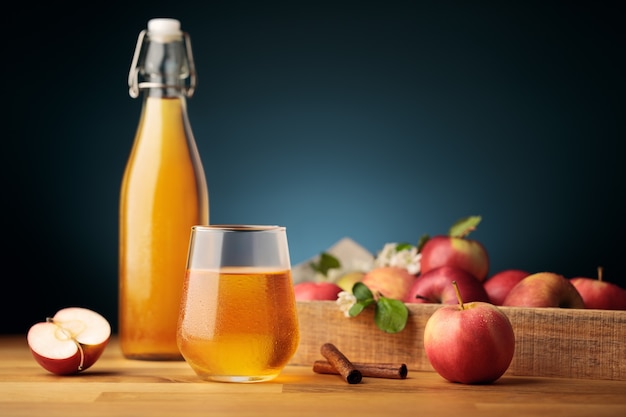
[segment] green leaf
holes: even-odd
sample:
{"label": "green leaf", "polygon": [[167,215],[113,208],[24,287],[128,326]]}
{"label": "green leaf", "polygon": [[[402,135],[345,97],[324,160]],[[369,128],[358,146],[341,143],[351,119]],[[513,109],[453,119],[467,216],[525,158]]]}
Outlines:
{"label": "green leaf", "polygon": [[458,220],[449,230],[449,236],[454,237],[464,238],[468,236],[471,232],[475,230],[477,226],[482,220],[481,216],[470,216]]}
{"label": "green leaf", "polygon": [[350,317],[354,317],[361,313],[364,309],[372,303],[374,302],[372,299],[372,302],[358,302],[356,303],[350,308],[349,313]]}
{"label": "green leaf", "polygon": [[364,284],[360,282],[356,282],[352,288],[352,292],[355,297],[358,301],[349,309],[349,315],[352,317],[356,316],[362,312],[366,308],[377,301],[374,298],[373,294],[369,288]]}
{"label": "green leaf", "polygon": [[[388,298],[378,293],[375,297],[371,290],[366,285],[361,282],[356,282],[352,288],[352,293],[357,300],[349,309],[348,314],[351,318],[360,314],[368,307],[373,304],[375,305],[374,314],[374,320],[377,327],[381,330],[387,333],[396,333],[401,331],[405,328],[408,318],[409,311],[405,303],[399,300]],[[330,269],[341,267],[340,261],[333,256],[323,251],[320,255],[318,262],[311,262],[310,265],[315,271],[326,276]],[[405,250],[411,250],[414,246],[421,252],[422,247],[431,237],[427,234],[423,234],[419,240],[417,246],[404,242],[396,244],[395,250],[398,252]],[[463,223],[464,231],[469,227],[474,228],[480,221],[480,217],[475,216],[463,220],[469,221],[469,223]],[[455,227],[460,227],[460,220],[450,229],[450,233],[457,232]]]}
{"label": "green leaf", "polygon": [[417,244],[418,252],[419,253],[421,253],[422,249],[425,244],[430,238],[431,237],[427,234],[423,234],[419,239]]}
{"label": "green leaf", "polygon": [[323,251],[320,255],[319,261],[316,263],[311,261],[310,265],[315,271],[327,276],[328,271],[331,269],[341,268],[341,264],[339,260],[335,257]]}
{"label": "green leaf", "polygon": [[358,282],[352,286],[352,294],[356,297],[357,301],[349,310],[350,317],[355,317],[369,306],[375,303],[374,319],[375,323],[379,329],[388,333],[396,333],[404,329],[408,319],[408,309],[404,303],[398,300],[393,299],[380,296],[376,300],[370,289],[364,283]]}
{"label": "green leaf", "polygon": [[353,285],[352,292],[356,298],[358,302],[371,300],[374,301],[374,297],[372,292],[366,285],[361,282],[357,282]]}
{"label": "green leaf", "polygon": [[398,243],[395,248],[397,252],[399,252],[403,250],[410,250],[413,246],[412,244],[408,243]]}
{"label": "green leaf", "polygon": [[380,296],[376,305],[374,320],[378,328],[388,333],[397,333],[404,329],[408,319],[408,309],[404,303],[398,300],[388,298]]}

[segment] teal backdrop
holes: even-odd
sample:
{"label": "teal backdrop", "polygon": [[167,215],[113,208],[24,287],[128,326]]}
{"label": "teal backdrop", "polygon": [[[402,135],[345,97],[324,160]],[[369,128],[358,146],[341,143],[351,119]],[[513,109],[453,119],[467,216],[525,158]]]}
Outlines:
{"label": "teal backdrop", "polygon": [[618,3],[591,1],[494,2],[442,1],[167,1],[134,1],[69,8],[57,3],[17,2],[5,15],[3,43],[3,143],[4,223],[2,333],[25,333],[30,325],[66,306],[79,305],[101,312],[117,328],[117,237],[119,188],[139,117],[141,101],[129,98],[126,81],[138,34],[152,17],[177,17],[191,37],[199,79],[196,95],[188,101],[189,114],[209,184],[212,223],[269,223],[287,226],[293,265],[309,259],[347,235],[374,253],[388,242],[416,242],[422,234],[443,234],[458,218],[478,214],[484,218],[472,237],[482,242],[489,252],[492,272],[507,268],[557,272],[567,276],[595,276],[597,266],[603,266],[606,280],[626,285],[624,226],[625,59],[624,14]]}

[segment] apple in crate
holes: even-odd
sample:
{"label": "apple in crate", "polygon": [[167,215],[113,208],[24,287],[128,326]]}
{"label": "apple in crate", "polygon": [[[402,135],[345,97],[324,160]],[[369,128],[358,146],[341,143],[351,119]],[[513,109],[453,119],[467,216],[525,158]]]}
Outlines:
{"label": "apple in crate", "polygon": [[468,302],[477,301],[486,302],[490,301],[487,293],[482,283],[469,273],[462,269],[450,266],[444,266],[430,270],[422,274],[415,279],[414,283],[403,301],[407,303],[428,303],[457,304],[458,300],[455,289],[451,282],[456,282],[462,297]]}
{"label": "apple in crate", "polygon": [[101,315],[89,309],[78,307],[69,307],[60,310],[51,318],[47,318],[45,322],[36,323],[28,330],[27,341],[32,354],[36,361],[46,370],[57,375],[69,375],[78,373],[89,368],[98,360],[108,343],[111,333],[110,323]]}
{"label": "apple in crate", "polygon": [[540,272],[529,275],[523,279],[511,289],[503,302],[502,306],[527,307],[546,307],[563,308],[584,309],[585,307],[583,300],[580,294],[574,286],[568,279],[561,275],[553,272]]}
{"label": "apple in crate", "polygon": [[584,277],[576,277],[569,279],[580,294],[587,309],[622,310],[626,310],[626,289],[602,279],[602,267],[598,267],[598,278]]}
{"label": "apple in crate", "polygon": [[471,216],[467,218],[461,219],[451,227],[447,235],[439,235],[429,238],[423,245],[420,252],[421,256],[420,265],[421,273],[425,273],[433,269],[443,266],[451,266],[466,270],[481,282],[485,280],[488,274],[489,268],[489,259],[488,254],[485,248],[479,241],[468,238],[469,233],[474,230],[482,218],[479,216]]}
{"label": "apple in crate", "polygon": [[412,286],[416,279],[416,276],[410,273],[406,268],[393,266],[385,266],[381,267],[376,267],[368,271],[363,277],[360,282],[366,285],[373,294],[379,294],[387,298],[399,300],[404,300],[407,296]]}
{"label": "apple in crate", "polygon": [[315,281],[303,281],[294,285],[295,300],[299,301],[326,300],[336,300],[340,291],[344,291],[337,284],[327,281],[313,282]]}
{"label": "apple in crate", "polygon": [[501,306],[506,296],[515,285],[524,278],[531,274],[525,270],[515,269],[506,269],[498,272],[488,278],[483,284],[491,303]]}
{"label": "apple in crate", "polygon": [[342,288],[344,291],[351,292],[354,286],[354,284],[361,281],[365,274],[365,272],[359,271],[354,271],[345,274],[339,277],[335,282],[338,286]]}
{"label": "apple in crate", "polygon": [[428,320],[424,329],[424,346],[427,357],[434,370],[442,377],[448,381],[466,384],[488,384],[497,380],[507,371],[513,358],[515,349],[515,336],[511,322],[503,311],[491,303],[479,302],[464,303],[458,291],[458,304],[444,306],[435,311]]}

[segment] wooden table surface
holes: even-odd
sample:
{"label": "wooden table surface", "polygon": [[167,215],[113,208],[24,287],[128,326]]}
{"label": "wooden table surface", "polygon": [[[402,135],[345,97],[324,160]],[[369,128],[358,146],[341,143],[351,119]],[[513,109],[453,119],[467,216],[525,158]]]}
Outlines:
{"label": "wooden table surface", "polygon": [[626,417],[626,381],[525,377],[505,375],[493,384],[476,386],[449,383],[433,372],[409,371],[407,379],[364,378],[359,384],[348,384],[336,375],[315,374],[309,366],[289,366],[274,381],[252,384],[217,383],[199,380],[185,362],[153,362],[126,360],[122,357],[117,341],[113,339],[98,362],[82,374],[75,376],[55,376],[42,369],[31,356],[24,336],[0,336],[0,417],[37,416],[55,417],[128,416],[173,417],[196,416],[387,416],[391,417],[416,416],[432,417],[437,416],[471,417],[476,416],[557,416]]}

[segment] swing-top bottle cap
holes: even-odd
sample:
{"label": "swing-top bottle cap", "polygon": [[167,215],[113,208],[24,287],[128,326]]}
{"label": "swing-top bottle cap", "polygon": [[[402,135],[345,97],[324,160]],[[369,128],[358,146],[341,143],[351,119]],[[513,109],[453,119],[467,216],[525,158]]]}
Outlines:
{"label": "swing-top bottle cap", "polygon": [[185,96],[192,97],[197,83],[194,62],[188,33],[182,31],[180,21],[172,18],[154,18],[147,21],[147,28],[140,32],[128,77],[129,95],[134,98],[138,97],[141,89],[148,89],[157,88],[183,91]]}
{"label": "swing-top bottle cap", "polygon": [[161,41],[166,42],[175,38],[180,38],[182,34],[180,27],[180,21],[176,19],[168,18],[155,18],[148,21],[148,32],[150,37]]}

